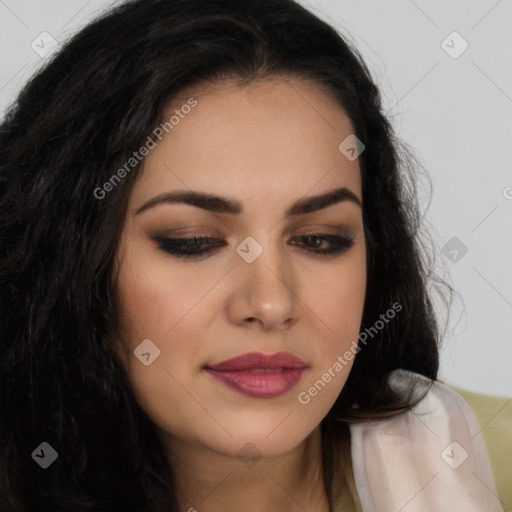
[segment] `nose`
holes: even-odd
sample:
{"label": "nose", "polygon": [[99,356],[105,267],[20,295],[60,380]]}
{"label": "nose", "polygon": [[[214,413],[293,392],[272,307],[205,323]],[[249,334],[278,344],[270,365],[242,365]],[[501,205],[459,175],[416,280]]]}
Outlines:
{"label": "nose", "polygon": [[303,310],[302,304],[297,292],[298,282],[297,273],[291,264],[286,260],[283,252],[267,244],[260,255],[252,262],[248,263],[242,259],[237,263],[237,268],[231,273],[236,283],[227,305],[228,315],[230,321],[237,325],[252,328],[258,328],[264,331],[279,330],[285,330],[298,321]]}

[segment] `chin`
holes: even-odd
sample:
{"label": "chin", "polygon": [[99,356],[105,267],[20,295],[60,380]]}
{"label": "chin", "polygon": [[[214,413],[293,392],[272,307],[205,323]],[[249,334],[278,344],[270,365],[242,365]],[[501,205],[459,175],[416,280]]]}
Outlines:
{"label": "chin", "polygon": [[[223,431],[221,435],[209,438],[205,443],[211,450],[232,457],[239,458],[243,463],[245,459],[254,461],[261,458],[270,458],[282,456],[295,448],[308,437],[318,424],[306,425],[295,418],[293,420],[294,412],[288,412],[282,415],[279,421],[267,422],[259,422],[259,427],[250,421],[245,424],[241,422],[235,428],[232,424],[229,431],[233,438]],[[293,426],[287,422],[292,420]],[[282,421],[288,414],[288,418]]]}

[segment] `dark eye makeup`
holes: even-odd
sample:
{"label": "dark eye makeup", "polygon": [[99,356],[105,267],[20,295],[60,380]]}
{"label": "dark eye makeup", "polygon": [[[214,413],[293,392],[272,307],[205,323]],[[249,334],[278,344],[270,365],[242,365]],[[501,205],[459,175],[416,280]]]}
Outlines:
{"label": "dark eye makeup", "polygon": [[[160,249],[173,256],[180,258],[191,258],[201,256],[205,254],[213,252],[217,249],[226,245],[226,241],[217,238],[207,237],[171,238],[160,236],[155,236],[152,238],[157,244]],[[293,240],[299,240],[303,242],[298,244],[292,241],[292,245],[302,245],[306,247],[304,250],[314,255],[326,256],[335,256],[340,255],[352,247],[354,243],[354,238],[347,236],[335,235],[328,233],[317,233],[315,232],[297,237]],[[323,243],[327,243],[328,247],[321,247]],[[312,246],[307,246],[311,241],[313,241]]]}

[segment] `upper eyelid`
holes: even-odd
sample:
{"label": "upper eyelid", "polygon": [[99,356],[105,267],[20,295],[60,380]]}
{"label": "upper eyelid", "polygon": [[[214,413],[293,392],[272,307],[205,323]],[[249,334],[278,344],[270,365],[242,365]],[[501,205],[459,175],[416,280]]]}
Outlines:
{"label": "upper eyelid", "polygon": [[[334,237],[346,240],[354,241],[359,237],[353,234],[340,232],[334,233],[317,230],[318,231],[309,231],[305,233],[295,235],[290,238],[291,240],[309,237],[325,238]],[[157,235],[151,238],[155,240],[167,240],[178,241],[182,240],[187,241],[197,241],[197,243],[205,242],[206,241],[213,242],[221,240],[226,243],[223,244],[228,246],[228,242],[221,237],[205,235],[175,236],[167,236]]]}
{"label": "upper eyelid", "polygon": [[[205,237],[216,238],[214,237],[228,238],[232,236],[235,230],[230,228],[227,229],[227,234],[223,235],[218,229],[212,227],[202,226],[191,226],[187,227],[173,229],[153,230],[150,234],[153,236],[165,236],[168,238]],[[305,233],[340,234],[345,234],[354,232],[359,229],[359,225],[352,222],[344,222],[338,225],[326,224],[313,224],[309,226],[303,226],[291,229],[293,233],[302,230],[307,230],[303,233],[300,233],[299,236]],[[204,233],[205,230],[209,233]]]}
{"label": "upper eyelid", "polygon": [[[305,232],[292,235],[291,238],[299,238],[316,235],[317,236],[337,236],[347,238],[356,238],[356,235],[352,233],[352,230],[339,228],[335,228],[336,232],[327,231],[320,229],[311,229]],[[181,240],[192,240],[196,239],[200,240],[217,240],[227,238],[220,235],[197,234],[191,233],[180,236],[171,236],[165,233],[157,234],[150,237],[154,239],[158,238],[162,239]]]}

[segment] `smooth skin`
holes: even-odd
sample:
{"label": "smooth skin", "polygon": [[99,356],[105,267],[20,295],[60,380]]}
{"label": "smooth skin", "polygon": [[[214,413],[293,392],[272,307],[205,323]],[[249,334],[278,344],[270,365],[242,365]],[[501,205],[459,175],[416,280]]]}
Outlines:
{"label": "smooth skin", "polygon": [[[296,201],[345,187],[362,203],[359,160],[349,161],[337,147],[353,130],[349,119],[331,93],[320,84],[285,75],[240,86],[230,80],[195,85],[174,98],[166,119],[192,96],[198,103],[146,156],[143,171],[132,191],[117,260],[122,333],[117,338],[119,352],[139,403],[156,425],[178,479],[177,493],[182,511],[325,512],[329,510],[321,467],[320,424],[344,386],[353,362],[346,365],[305,405],[299,402],[298,393],[306,391],[348,350],[359,334],[366,289],[366,254],[361,205],[347,199],[318,210],[287,218],[284,213]],[[309,365],[297,385],[275,398],[255,398],[244,395],[209,376],[203,367],[252,351],[270,354],[281,351],[294,353]],[[136,212],[154,198],[168,192],[193,190],[240,202],[244,210],[236,214],[209,210],[183,203],[160,202]],[[183,258],[165,252],[155,240],[157,236],[171,238],[206,236],[225,242],[199,257]],[[332,246],[328,240],[300,238],[312,233],[351,235],[354,244],[339,254],[324,256],[313,251]],[[160,349],[160,355],[147,367],[133,353],[144,339],[149,339]],[[249,236],[264,250],[251,264],[244,260],[235,249]]]}

